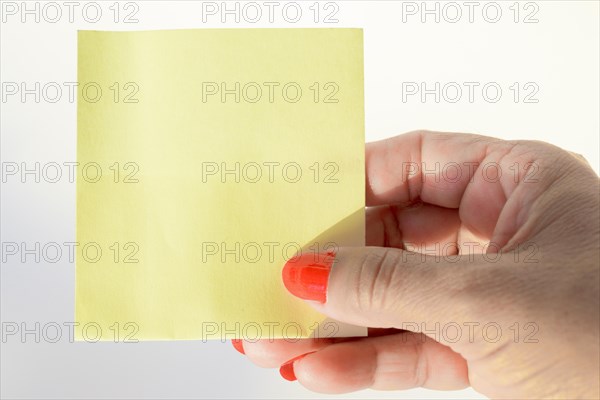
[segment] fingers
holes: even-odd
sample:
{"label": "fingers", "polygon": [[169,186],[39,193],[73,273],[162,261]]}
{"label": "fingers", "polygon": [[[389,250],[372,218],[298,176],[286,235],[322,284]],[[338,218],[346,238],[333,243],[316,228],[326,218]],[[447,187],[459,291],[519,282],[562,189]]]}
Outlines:
{"label": "fingers", "polygon": [[[283,339],[250,341],[234,339],[232,342],[233,347],[239,352],[247,356],[257,365],[266,368],[273,368],[278,367],[292,358],[319,350],[332,344],[344,341],[355,340],[354,338],[309,338],[311,339],[293,340],[287,340]],[[368,331],[368,337],[375,337],[399,333],[393,329],[370,329]]]}
{"label": "fingers", "polygon": [[[510,142],[478,135],[459,134],[419,131],[368,144],[366,148],[366,201],[368,206],[410,203],[417,199],[430,204],[448,208],[458,209],[463,224],[478,236],[492,237],[501,212],[509,196],[523,178],[537,155],[530,145],[524,145],[519,142]],[[528,207],[525,201],[523,208]]]}
{"label": "fingers", "polygon": [[296,379],[304,386],[311,390],[324,393],[343,393],[368,388],[387,390],[420,387],[441,390],[452,390],[461,389],[469,385],[466,362],[459,354],[423,335],[409,332],[402,332],[389,335],[356,339],[336,343],[332,342],[305,340],[294,343],[283,341],[263,341],[246,345],[246,353],[251,361],[261,366],[272,367],[281,367],[281,373],[288,380]]}
{"label": "fingers", "polygon": [[[495,147],[507,150],[507,142],[483,136],[466,134],[452,134],[437,132],[418,131],[371,143],[366,145],[367,205],[372,206],[399,203],[406,203],[418,198],[426,202],[444,207],[457,208],[473,171],[467,171],[467,164],[481,163],[488,155],[489,151]],[[463,173],[457,179],[456,168],[449,179],[443,179],[441,166],[450,163],[457,164]]]}
{"label": "fingers", "polygon": [[399,390],[420,387],[441,390],[457,390],[469,386],[466,361],[459,355],[448,348],[422,335],[406,332],[394,335],[384,336],[334,344],[301,358],[293,363],[293,373],[300,383],[310,390],[323,393],[344,393],[367,388],[382,390]]}

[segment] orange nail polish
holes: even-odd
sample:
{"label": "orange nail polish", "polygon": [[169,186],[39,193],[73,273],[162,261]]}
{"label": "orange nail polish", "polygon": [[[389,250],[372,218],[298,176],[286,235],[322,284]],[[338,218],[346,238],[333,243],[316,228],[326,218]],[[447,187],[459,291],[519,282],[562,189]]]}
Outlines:
{"label": "orange nail polish", "polygon": [[246,354],[245,353],[243,346],[243,341],[239,339],[232,339],[231,342],[233,346],[236,350],[242,354]]}
{"label": "orange nail polish", "polygon": [[302,299],[318,301],[322,303],[326,302],[326,293],[330,271],[335,258],[335,252],[319,253],[309,252],[293,258],[287,261],[282,271],[282,278],[285,286],[290,293]]}
{"label": "orange nail polish", "polygon": [[313,352],[309,352],[296,357],[291,359],[284,363],[280,366],[280,375],[285,379],[289,381],[293,381],[297,380],[297,379],[294,372],[294,362],[310,354],[315,353]]}

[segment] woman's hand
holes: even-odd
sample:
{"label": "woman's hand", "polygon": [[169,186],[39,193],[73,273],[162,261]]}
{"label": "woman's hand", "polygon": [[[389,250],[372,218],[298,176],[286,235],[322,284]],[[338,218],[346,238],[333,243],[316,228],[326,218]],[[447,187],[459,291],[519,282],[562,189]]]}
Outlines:
{"label": "woman's hand", "polygon": [[373,328],[367,338],[339,339],[315,339],[292,342],[283,340],[236,343],[254,363],[264,367],[281,367],[282,375],[318,392],[339,393],[365,389],[405,389],[417,387],[446,390],[470,387],[493,398],[599,398],[600,218],[598,177],[582,158],[549,144],[529,141],[505,141],[482,136],[450,133],[415,132],[366,145],[367,248],[341,248],[334,256],[322,255],[318,263],[302,257],[288,261],[283,271],[284,282],[290,293],[305,299],[322,313],[340,321]]}

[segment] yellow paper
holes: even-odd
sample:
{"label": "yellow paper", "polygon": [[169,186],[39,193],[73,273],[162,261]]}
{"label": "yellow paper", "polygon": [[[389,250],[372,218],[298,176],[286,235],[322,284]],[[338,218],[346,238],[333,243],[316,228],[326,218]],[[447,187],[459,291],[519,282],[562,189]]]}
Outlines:
{"label": "yellow paper", "polygon": [[364,138],[362,30],[356,29],[207,29],[133,32],[80,31],[78,39],[78,134],[76,300],[76,337],[80,340],[121,340],[212,339],[363,335],[366,329],[327,322],[324,317],[286,291],[281,279],[281,267],[298,251],[312,252],[364,244]]}

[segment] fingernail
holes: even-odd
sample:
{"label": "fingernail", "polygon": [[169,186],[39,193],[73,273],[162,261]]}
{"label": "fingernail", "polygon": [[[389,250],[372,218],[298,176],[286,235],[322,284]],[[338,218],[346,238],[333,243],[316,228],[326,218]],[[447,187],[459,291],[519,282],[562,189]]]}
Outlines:
{"label": "fingernail", "polygon": [[309,252],[288,260],[283,269],[282,274],[284,285],[291,294],[302,299],[318,301],[322,303],[326,302],[326,294],[330,270],[335,258],[335,252],[319,253]]}
{"label": "fingernail", "polygon": [[236,350],[242,354],[246,354],[245,353],[243,346],[243,341],[239,339],[232,339],[231,342],[233,346]]}
{"label": "fingernail", "polygon": [[313,352],[309,352],[296,357],[291,359],[284,363],[280,366],[280,375],[285,379],[289,381],[293,381],[297,380],[297,379],[294,372],[294,362],[310,354],[315,353]]}

